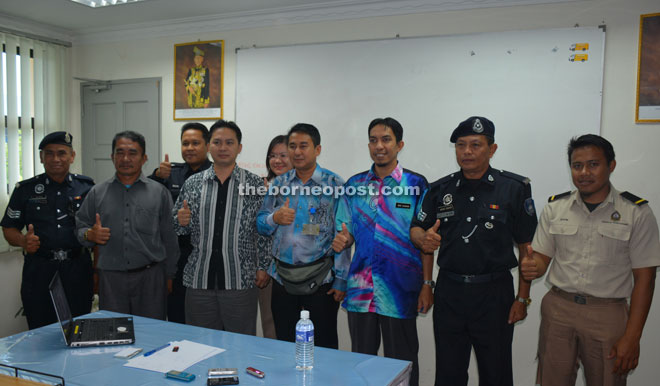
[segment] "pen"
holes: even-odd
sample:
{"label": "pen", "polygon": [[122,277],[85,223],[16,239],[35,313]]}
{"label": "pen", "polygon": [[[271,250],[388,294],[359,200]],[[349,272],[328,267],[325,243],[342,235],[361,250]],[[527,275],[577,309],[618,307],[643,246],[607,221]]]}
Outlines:
{"label": "pen", "polygon": [[145,357],[149,356],[171,345],[168,343],[164,345],[149,351],[144,354],[144,358]]}

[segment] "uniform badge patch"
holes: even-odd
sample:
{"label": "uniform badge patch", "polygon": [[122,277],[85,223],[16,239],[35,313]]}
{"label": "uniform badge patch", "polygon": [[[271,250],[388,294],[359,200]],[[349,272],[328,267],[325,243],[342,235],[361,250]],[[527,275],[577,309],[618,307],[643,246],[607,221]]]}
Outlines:
{"label": "uniform badge patch", "polygon": [[487,178],[489,182],[493,182],[494,180],[493,176],[492,175],[488,175],[488,178]]}
{"label": "uniform badge patch", "polygon": [[483,126],[479,119],[478,118],[474,121],[472,129],[475,133],[482,133],[484,129],[483,130]]}
{"label": "uniform badge patch", "polygon": [[445,205],[449,205],[453,202],[453,198],[451,194],[445,194],[443,197],[443,204]]}
{"label": "uniform badge patch", "polygon": [[417,219],[420,221],[424,221],[426,219],[427,215],[423,210],[419,210],[421,211],[417,214]]}
{"label": "uniform badge patch", "polygon": [[529,215],[531,216],[535,215],[535,207],[533,199],[530,197],[531,198],[527,198],[524,203],[525,212]]}
{"label": "uniform badge patch", "polygon": [[611,214],[611,220],[615,221],[619,221],[621,218],[620,212],[616,211]]}
{"label": "uniform badge patch", "polygon": [[8,217],[14,219],[19,219],[21,215],[21,211],[19,210],[13,210],[12,208],[8,207],[7,208],[7,212],[6,212]]}
{"label": "uniform badge patch", "polygon": [[34,190],[36,194],[40,194],[44,193],[45,189],[44,185],[42,184],[37,184]]}

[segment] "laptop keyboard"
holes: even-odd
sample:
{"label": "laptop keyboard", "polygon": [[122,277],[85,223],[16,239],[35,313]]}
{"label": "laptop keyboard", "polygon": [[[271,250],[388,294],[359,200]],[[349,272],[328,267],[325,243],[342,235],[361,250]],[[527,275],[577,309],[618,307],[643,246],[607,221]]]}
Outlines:
{"label": "laptop keyboard", "polygon": [[81,337],[82,341],[88,341],[108,339],[113,337],[114,327],[114,322],[111,320],[85,320],[80,323],[83,325],[82,331],[82,335]]}

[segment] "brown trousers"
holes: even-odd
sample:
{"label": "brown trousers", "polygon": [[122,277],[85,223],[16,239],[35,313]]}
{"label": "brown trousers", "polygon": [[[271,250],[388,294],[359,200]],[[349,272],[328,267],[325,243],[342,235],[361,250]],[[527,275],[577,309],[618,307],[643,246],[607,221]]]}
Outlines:
{"label": "brown trousers", "polygon": [[575,385],[579,364],[582,363],[587,386],[626,386],[626,378],[612,373],[615,359],[607,359],[611,349],[624,332],[628,318],[629,307],[625,299],[605,299],[589,297],[577,297],[554,287],[543,298],[541,306],[541,321],[538,352],[537,384],[544,386],[558,386]]}

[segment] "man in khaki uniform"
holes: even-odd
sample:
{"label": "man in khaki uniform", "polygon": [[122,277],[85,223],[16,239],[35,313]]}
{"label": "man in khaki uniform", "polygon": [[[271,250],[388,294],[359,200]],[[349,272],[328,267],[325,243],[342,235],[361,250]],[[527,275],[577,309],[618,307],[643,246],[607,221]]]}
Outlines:
{"label": "man in khaki uniform", "polygon": [[584,367],[586,382],[589,386],[625,385],[628,372],[638,366],[641,334],[651,305],[657,265],[660,265],[660,247],[657,222],[647,202],[630,193],[617,191],[608,180],[615,168],[614,151],[610,142],[600,136],[588,134],[570,140],[568,154],[575,191],[552,196],[542,212],[533,242],[521,264],[521,271],[526,281],[542,276],[552,259],[547,281],[552,287],[543,299],[541,307],[542,318],[539,338],[537,383],[544,385],[575,385],[579,361]]}

